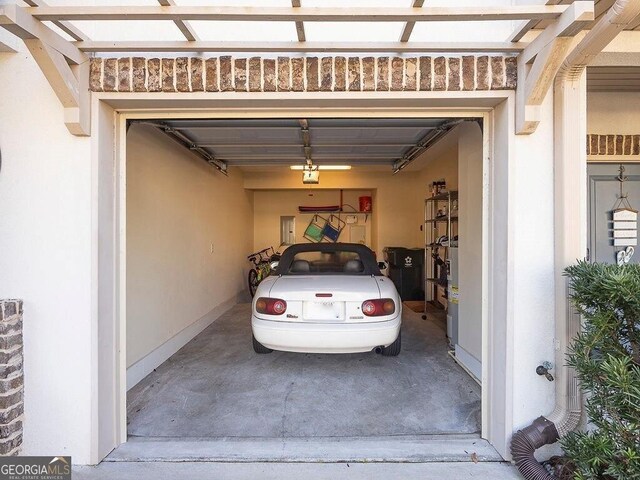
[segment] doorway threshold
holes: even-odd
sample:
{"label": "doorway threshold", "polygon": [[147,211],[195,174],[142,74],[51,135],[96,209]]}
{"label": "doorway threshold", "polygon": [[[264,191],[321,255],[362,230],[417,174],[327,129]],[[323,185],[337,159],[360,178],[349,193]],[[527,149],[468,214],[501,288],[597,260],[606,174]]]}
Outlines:
{"label": "doorway threshold", "polygon": [[502,458],[489,442],[473,434],[405,435],[362,437],[288,437],[280,438],[258,437],[226,437],[204,438],[170,437],[131,437],[105,458],[104,462],[218,462],[241,463],[266,462],[296,463],[415,463],[450,462],[504,462]]}

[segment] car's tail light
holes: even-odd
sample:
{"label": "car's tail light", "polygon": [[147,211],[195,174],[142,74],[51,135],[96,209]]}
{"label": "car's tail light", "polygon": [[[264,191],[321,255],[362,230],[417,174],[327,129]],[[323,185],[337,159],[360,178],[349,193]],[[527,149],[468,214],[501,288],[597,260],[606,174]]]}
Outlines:
{"label": "car's tail light", "polygon": [[255,306],[257,312],[259,313],[273,315],[282,315],[286,310],[287,306],[286,301],[279,299],[273,298],[261,297],[257,299]]}
{"label": "car's tail light", "polygon": [[383,299],[374,299],[363,302],[362,307],[362,312],[367,316],[381,316],[390,315],[395,312],[395,302],[389,298]]}

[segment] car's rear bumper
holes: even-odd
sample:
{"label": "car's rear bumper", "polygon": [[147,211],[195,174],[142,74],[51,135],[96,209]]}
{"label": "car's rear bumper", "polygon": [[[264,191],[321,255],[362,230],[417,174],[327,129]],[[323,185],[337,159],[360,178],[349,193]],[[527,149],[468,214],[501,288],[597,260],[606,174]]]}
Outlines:
{"label": "car's rear bumper", "polygon": [[387,346],[395,341],[400,331],[401,321],[401,314],[392,320],[382,322],[327,324],[276,321],[259,319],[252,315],[252,330],[256,340],[266,347],[274,350],[309,353],[349,353],[368,352],[379,346]]}

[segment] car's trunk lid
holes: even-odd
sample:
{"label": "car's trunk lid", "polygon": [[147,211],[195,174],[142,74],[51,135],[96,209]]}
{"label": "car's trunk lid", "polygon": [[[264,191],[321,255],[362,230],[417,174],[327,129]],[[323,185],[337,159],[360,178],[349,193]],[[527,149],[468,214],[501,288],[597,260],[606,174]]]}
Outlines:
{"label": "car's trunk lid", "polygon": [[367,321],[367,317],[362,314],[361,306],[364,301],[374,298],[380,298],[379,290],[375,277],[363,275],[354,276],[338,275],[314,276],[295,276],[282,276],[275,281],[270,291],[270,297],[284,299],[287,303],[286,321],[298,321],[324,323],[346,323]]}

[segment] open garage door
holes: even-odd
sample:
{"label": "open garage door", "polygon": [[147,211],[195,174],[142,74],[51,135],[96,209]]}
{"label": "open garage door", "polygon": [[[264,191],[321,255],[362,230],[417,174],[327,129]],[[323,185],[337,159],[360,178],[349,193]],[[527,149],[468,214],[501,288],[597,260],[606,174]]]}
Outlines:
{"label": "open garage door", "polygon": [[[144,119],[129,124],[127,143],[127,424],[132,441],[117,449],[111,458],[141,455],[138,442],[159,440],[219,442],[225,438],[256,439],[279,450],[283,439],[309,442],[334,438],[361,441],[393,437],[425,439],[441,435],[460,434],[459,455],[470,442],[478,442],[481,428],[482,289],[482,127],[476,119],[293,118],[289,119]],[[246,257],[269,247],[281,253],[295,244],[328,245],[336,243],[362,244],[384,265],[374,276],[395,286],[402,323],[402,350],[396,358],[376,355],[376,347],[365,353],[331,354],[277,351],[262,356],[252,349],[252,307],[248,277],[253,265]],[[386,458],[405,458],[390,446]],[[341,460],[353,459],[354,453],[334,452]],[[310,182],[302,176],[310,171],[319,175]],[[488,458],[496,454],[486,443]],[[238,447],[248,459],[253,454]],[[357,455],[371,455],[367,448]],[[194,447],[195,457],[203,453]]]}

